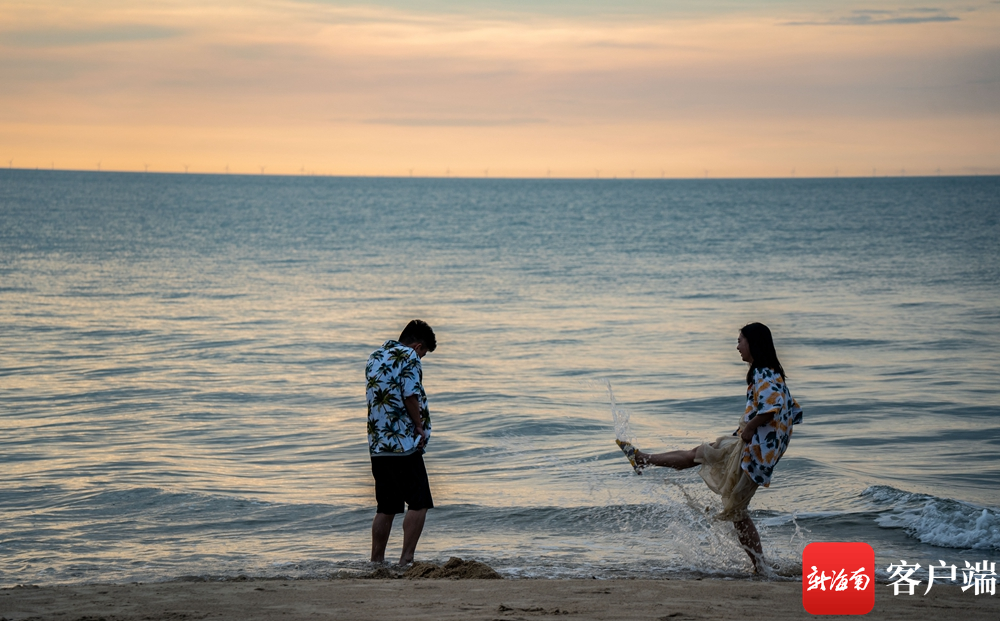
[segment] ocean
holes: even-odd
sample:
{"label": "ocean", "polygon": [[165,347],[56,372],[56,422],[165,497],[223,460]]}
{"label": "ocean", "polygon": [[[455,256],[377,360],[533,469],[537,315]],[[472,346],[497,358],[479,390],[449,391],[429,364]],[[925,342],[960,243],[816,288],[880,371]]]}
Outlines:
{"label": "ocean", "polygon": [[[645,451],[689,448],[734,430],[744,408],[745,368],[736,350],[737,330],[752,320],[770,325],[791,391],[805,412],[769,488],[759,490],[750,507],[778,579],[797,579],[803,546],[816,541],[867,541],[882,576],[891,562],[958,564],[1000,558],[1000,177],[725,180],[543,180],[344,178],[149,174],[0,170],[0,586],[254,577],[325,578],[366,574],[374,496],[366,440],[364,369],[367,355],[416,317],[434,326],[439,347],[422,362],[434,430],[426,456],[436,508],[430,511],[416,559],[442,563],[452,555],[486,562],[508,577],[747,577],[751,568],[729,524],[710,520],[717,501],[694,470],[634,473],[615,444],[614,411],[628,420],[628,432]],[[402,529],[397,517],[386,558],[398,556]]]}

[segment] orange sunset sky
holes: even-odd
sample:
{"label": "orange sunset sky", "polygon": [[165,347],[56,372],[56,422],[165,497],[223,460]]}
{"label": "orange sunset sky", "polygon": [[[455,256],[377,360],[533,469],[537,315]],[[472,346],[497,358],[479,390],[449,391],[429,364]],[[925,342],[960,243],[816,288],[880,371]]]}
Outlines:
{"label": "orange sunset sky", "polygon": [[697,1],[429,1],[347,2],[315,0],[0,0],[0,162],[9,167],[174,172],[351,175],[517,177],[751,177],[952,174],[1000,174],[1000,1],[945,2]]}

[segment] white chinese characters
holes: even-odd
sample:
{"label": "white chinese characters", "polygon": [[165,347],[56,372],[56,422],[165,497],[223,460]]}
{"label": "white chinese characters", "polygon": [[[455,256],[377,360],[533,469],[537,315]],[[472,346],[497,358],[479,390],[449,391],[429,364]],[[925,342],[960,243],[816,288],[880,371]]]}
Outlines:
{"label": "white chinese characters", "polygon": [[807,576],[808,586],[807,591],[818,589],[823,591],[827,591],[827,581],[829,581],[829,591],[846,591],[851,585],[855,590],[862,591],[866,590],[870,581],[869,576],[865,574],[865,568],[861,567],[848,575],[843,568],[836,572],[831,571],[831,575],[827,576],[825,571],[820,571],[816,566],[812,566],[812,572]]}
{"label": "white chinese characters", "polygon": [[962,569],[963,579],[963,592],[974,586],[975,590],[973,594],[978,595],[988,593],[995,596],[996,582],[997,577],[996,570],[996,562],[990,563],[987,569],[987,561],[984,560],[981,565],[978,561],[972,566],[965,560],[966,569]]}
{"label": "white chinese characters", "polygon": [[[957,572],[962,571],[962,592],[968,591],[972,587],[976,596],[983,594],[995,595],[997,578],[995,562],[984,561],[971,564],[965,560],[965,568],[960,570],[956,565],[946,565],[943,560],[939,560],[939,565],[928,565],[927,587],[923,594],[928,594],[935,582],[949,581],[954,583],[957,579]],[[915,587],[920,584],[921,580],[912,578],[913,574],[922,567],[919,563],[911,565],[902,559],[899,564],[890,564],[886,572],[891,572],[889,586],[893,587],[895,595],[899,595],[902,589],[909,595],[913,595]]]}

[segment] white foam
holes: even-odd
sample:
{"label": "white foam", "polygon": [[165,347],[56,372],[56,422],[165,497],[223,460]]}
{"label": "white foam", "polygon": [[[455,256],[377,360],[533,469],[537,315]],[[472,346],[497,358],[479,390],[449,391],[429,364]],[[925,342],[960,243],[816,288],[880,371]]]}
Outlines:
{"label": "white foam", "polygon": [[963,549],[1000,549],[1000,516],[997,511],[956,500],[944,499],[929,495],[908,493],[885,486],[875,486],[867,489],[862,493],[879,504],[888,504],[892,507],[876,519],[877,524],[885,528],[902,528],[911,536],[924,543],[943,547]]}

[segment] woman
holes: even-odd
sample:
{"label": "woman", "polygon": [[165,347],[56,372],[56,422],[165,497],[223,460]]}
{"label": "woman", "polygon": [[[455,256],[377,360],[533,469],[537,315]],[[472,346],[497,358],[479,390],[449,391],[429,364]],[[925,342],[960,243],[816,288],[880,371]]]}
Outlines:
{"label": "woman", "polygon": [[715,518],[734,522],[739,541],[750,557],[756,573],[762,552],[759,534],[746,508],[759,485],[769,486],[772,472],[788,445],[793,425],[802,422],[802,411],[790,394],[785,382],[785,373],[776,355],[770,330],[762,323],[750,323],[740,330],[737,347],[743,361],[749,363],[747,375],[747,407],[736,432],[690,450],[651,454],[640,451],[627,442],[616,440],[638,474],[647,465],[669,467],[679,470],[701,465],[700,474],[710,489],[722,496],[723,509]]}

